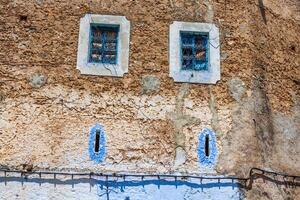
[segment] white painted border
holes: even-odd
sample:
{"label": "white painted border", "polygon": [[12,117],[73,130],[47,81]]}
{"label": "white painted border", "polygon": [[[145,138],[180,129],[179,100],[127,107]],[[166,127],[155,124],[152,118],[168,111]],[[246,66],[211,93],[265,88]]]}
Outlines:
{"label": "white painted border", "polygon": [[[183,22],[175,21],[170,25],[169,40],[169,72],[169,76],[173,78],[175,82],[187,82],[194,83],[215,84],[220,78],[220,51],[219,34],[219,30],[214,24],[206,23],[199,23]],[[188,31],[208,33],[209,37],[209,53],[208,70],[203,71],[185,70],[181,70],[180,41],[180,31]]]}
{"label": "white painted border", "polygon": [[[130,22],[123,16],[101,15],[91,14],[87,14],[80,19],[80,27],[78,44],[77,61],[77,69],[79,69],[82,74],[96,75],[105,76],[114,76],[121,77],[128,72],[129,58],[129,52],[130,30]],[[92,23],[104,24],[111,25],[118,25],[120,26],[118,38],[117,57],[117,64],[112,64],[92,63],[88,62],[89,54],[89,47],[90,25]]]}

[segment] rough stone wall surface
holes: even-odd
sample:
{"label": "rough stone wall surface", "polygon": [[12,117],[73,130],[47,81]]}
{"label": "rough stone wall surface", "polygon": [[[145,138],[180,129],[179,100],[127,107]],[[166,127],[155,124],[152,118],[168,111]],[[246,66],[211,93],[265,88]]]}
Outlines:
{"label": "rough stone wall surface", "polygon": [[[300,3],[296,0],[272,0],[244,1],[208,0],[203,1],[193,0],[182,1],[176,0],[113,0],[67,1],[35,0],[0,0],[0,164],[21,168],[29,165],[36,169],[48,169],[102,170],[110,172],[191,173],[208,172],[247,176],[250,168],[255,166],[300,175],[300,114],[299,110],[300,60]],[[129,71],[123,78],[118,78],[81,75],[76,68],[77,45],[80,19],[85,13],[124,15],[131,23],[131,33]],[[214,23],[220,28],[221,50],[221,80],[215,85],[188,84],[176,83],[169,77],[168,50],[168,41],[169,25],[174,21],[208,22]],[[205,128],[212,128],[216,133],[219,153],[217,166],[211,171],[199,166],[197,155],[198,133]],[[96,164],[88,158],[88,150],[89,128],[98,122],[103,125],[107,140],[107,151],[106,160],[101,164]],[[248,199],[284,199],[288,196],[296,197],[296,191],[287,191],[271,186],[265,188],[261,183],[256,189],[245,193]],[[270,194],[279,194],[280,198],[271,197]],[[175,153],[184,151],[183,155]]]}

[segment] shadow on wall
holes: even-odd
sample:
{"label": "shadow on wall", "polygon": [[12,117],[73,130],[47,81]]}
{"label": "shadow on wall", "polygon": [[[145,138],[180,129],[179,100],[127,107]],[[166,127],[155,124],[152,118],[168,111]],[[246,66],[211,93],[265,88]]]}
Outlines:
{"label": "shadow on wall", "polygon": [[152,185],[157,186],[157,189],[161,189],[161,186],[173,186],[176,188],[181,186],[185,186],[196,189],[200,189],[217,188],[221,189],[221,187],[230,187],[233,189],[237,187],[242,187],[241,183],[235,182],[223,182],[213,181],[198,183],[186,181],[182,181],[180,180],[174,181],[162,179],[158,180],[153,179],[149,180],[137,181],[120,181],[122,182],[116,181],[97,181],[97,185],[102,189],[107,188],[105,187],[114,188],[120,188],[122,192],[127,187],[144,187],[148,185]]}
{"label": "shadow on wall", "polygon": [[[23,184],[30,183],[36,183],[40,185],[45,184],[53,184],[55,188],[57,184],[58,185],[69,185],[73,187],[77,184],[89,184],[92,186],[97,186],[102,189],[103,188],[120,188],[121,191],[125,190],[126,187],[144,187],[148,185],[155,185],[159,190],[161,186],[173,186],[176,188],[182,186],[186,186],[192,188],[200,189],[217,188],[221,189],[223,187],[231,187],[232,189],[240,187],[244,187],[244,185],[236,181],[229,180],[222,182],[219,180],[204,180],[200,181],[198,178],[193,181],[185,180],[180,180],[152,179],[137,181],[139,180],[125,180],[121,181],[117,180],[99,180],[87,178],[82,178],[63,180],[57,179],[59,178],[54,179],[53,177],[45,178],[37,178],[15,177],[0,177],[0,183],[5,183],[5,185],[10,182],[18,182]],[[196,181],[200,183],[196,183]]]}
{"label": "shadow on wall", "polygon": [[181,178],[181,180],[178,180],[175,178],[169,180],[165,179],[157,179],[139,180],[128,178],[128,180],[123,179],[122,181],[118,180],[122,178],[116,178],[113,180],[103,178],[96,179],[92,178],[78,178],[66,179],[64,175],[64,180],[59,179],[59,176],[54,177],[50,176],[44,178],[42,177],[28,177],[32,175],[18,176],[12,176],[0,177],[0,183],[4,183],[5,187],[9,182],[17,182],[22,184],[31,183],[36,183],[40,185],[45,184],[51,184],[55,187],[57,185],[69,185],[73,187],[78,184],[89,184],[92,186],[98,185],[100,188],[105,187],[120,188],[141,186],[152,185],[157,186],[158,190],[163,185],[173,186],[176,188],[180,186],[186,186],[192,188],[198,188],[202,189],[209,188],[215,188],[230,187],[233,189],[237,187],[239,188],[252,189],[253,184],[255,180],[260,179],[274,183],[278,185],[300,187],[300,176],[292,176],[284,175],[283,178],[280,178],[281,175],[277,175],[269,176],[266,174],[253,173],[250,178],[245,178],[238,181],[233,178],[219,177],[221,178],[216,177],[209,180],[204,177],[203,176],[203,180],[196,178],[191,178],[187,179]]}

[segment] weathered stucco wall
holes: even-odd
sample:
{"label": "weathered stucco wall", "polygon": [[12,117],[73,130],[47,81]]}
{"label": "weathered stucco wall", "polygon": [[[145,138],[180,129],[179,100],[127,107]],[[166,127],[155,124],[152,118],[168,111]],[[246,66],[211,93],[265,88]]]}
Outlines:
{"label": "weathered stucco wall", "polygon": [[[171,0],[149,1],[126,0],[102,1],[98,0],[84,1],[2,0],[0,6],[0,164],[21,168],[24,166],[37,168],[92,170],[165,173],[182,172],[190,173],[213,172],[246,176],[250,168],[255,166],[295,174],[300,174],[300,126],[299,106],[300,60],[300,29],[299,0],[279,1],[274,0],[244,1],[185,1]],[[87,13],[123,15],[131,22],[131,31],[129,72],[122,78],[105,77],[81,75],[76,68],[76,61],[79,26],[79,19]],[[169,77],[168,48],[169,25],[174,21],[213,22],[220,28],[221,50],[221,80],[215,85],[188,84],[176,83]],[[214,169],[208,171],[199,165],[197,156],[198,134],[203,128],[212,128],[216,133],[219,154],[217,165]],[[89,128],[98,122],[103,125],[107,140],[107,153],[105,161],[99,165],[89,159],[88,150]],[[269,187],[259,187],[256,192],[249,193],[249,199],[267,199],[269,194],[277,190]],[[277,189],[281,195],[278,199],[287,197],[288,192]]]}

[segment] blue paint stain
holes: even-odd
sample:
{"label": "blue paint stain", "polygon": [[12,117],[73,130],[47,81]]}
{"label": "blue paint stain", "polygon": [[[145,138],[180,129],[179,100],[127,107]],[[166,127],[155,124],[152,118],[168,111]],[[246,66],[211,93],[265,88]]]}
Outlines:
{"label": "blue paint stain", "polygon": [[[212,167],[215,165],[217,158],[218,153],[217,149],[215,133],[211,130],[207,128],[206,128],[202,130],[202,131],[199,135],[198,140],[199,138],[198,151],[198,156],[200,164],[205,167]],[[208,142],[209,152],[208,156],[207,156],[205,148],[206,142],[206,137],[210,138],[209,139]]]}
{"label": "blue paint stain", "polygon": [[[104,161],[106,152],[106,146],[105,148],[106,141],[105,134],[103,128],[104,127],[99,124],[97,124],[90,129],[89,146],[89,153],[90,159],[95,161],[96,163],[100,163]],[[97,130],[100,134],[99,141],[99,152],[95,152],[96,132]]]}

